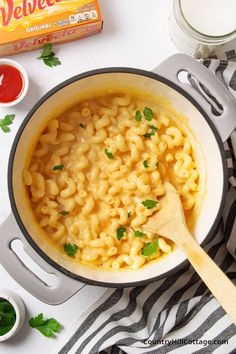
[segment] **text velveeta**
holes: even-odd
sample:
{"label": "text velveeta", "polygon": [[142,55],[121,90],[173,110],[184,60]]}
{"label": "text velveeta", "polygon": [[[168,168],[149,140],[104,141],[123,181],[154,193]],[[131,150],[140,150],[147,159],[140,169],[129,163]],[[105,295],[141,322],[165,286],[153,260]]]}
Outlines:
{"label": "text velveeta", "polygon": [[22,5],[14,6],[14,1],[12,0],[7,0],[6,2],[6,6],[4,7],[0,7],[0,9],[2,20],[2,26],[8,26],[13,16],[15,20],[19,20],[24,17],[34,14],[35,10],[37,9],[42,10],[46,8],[46,7],[50,7],[54,5],[54,4],[63,1],[61,0],[34,0],[30,2],[26,0],[22,0]]}
{"label": "text velveeta", "polygon": [[81,0],[77,1],[65,0],[0,0],[0,55],[13,54],[20,51],[29,50],[43,46],[48,42],[57,43],[64,42],[85,37],[98,32],[102,30],[102,20],[100,11],[97,0]]}

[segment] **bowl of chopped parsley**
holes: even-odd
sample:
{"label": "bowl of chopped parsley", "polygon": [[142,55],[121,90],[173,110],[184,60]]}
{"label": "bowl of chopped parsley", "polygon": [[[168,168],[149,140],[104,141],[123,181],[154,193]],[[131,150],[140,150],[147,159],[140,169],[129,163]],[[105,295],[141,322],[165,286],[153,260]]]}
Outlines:
{"label": "bowl of chopped parsley", "polygon": [[22,300],[18,295],[11,291],[6,289],[0,289],[0,342],[5,341],[12,337],[19,332],[23,325],[25,320],[25,308],[24,304]]}

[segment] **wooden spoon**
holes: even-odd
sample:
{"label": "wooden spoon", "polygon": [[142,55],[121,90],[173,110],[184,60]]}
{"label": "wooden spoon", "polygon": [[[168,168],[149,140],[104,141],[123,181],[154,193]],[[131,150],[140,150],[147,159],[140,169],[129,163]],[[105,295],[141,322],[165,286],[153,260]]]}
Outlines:
{"label": "wooden spoon", "polygon": [[148,231],[170,239],[174,242],[183,250],[191,264],[223,308],[236,325],[236,288],[232,282],[228,278],[194,239],[187,228],[180,198],[176,190],[172,184],[165,182],[164,186],[166,190],[165,196],[160,200],[161,208],[158,212],[149,218],[147,222],[143,227]]}

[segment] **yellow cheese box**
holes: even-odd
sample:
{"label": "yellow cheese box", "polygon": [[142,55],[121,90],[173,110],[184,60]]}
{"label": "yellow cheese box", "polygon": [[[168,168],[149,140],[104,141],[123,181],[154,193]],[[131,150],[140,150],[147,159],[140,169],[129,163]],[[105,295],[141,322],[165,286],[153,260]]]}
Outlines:
{"label": "yellow cheese box", "polygon": [[20,52],[42,47],[47,43],[61,43],[83,38],[101,31],[102,29],[102,17],[97,0],[81,0],[77,1],[71,0],[0,0],[0,56],[5,55],[15,54]]}

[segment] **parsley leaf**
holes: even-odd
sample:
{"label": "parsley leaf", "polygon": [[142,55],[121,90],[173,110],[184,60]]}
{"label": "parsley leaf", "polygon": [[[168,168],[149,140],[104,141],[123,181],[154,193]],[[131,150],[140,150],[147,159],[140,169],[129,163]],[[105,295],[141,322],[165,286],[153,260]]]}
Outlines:
{"label": "parsley leaf", "polygon": [[59,331],[62,327],[60,323],[55,319],[54,318],[50,318],[46,320],[43,318],[43,314],[41,313],[35,317],[30,319],[29,324],[31,327],[36,329],[42,333],[40,334],[42,334],[47,337],[55,337],[55,333]]}
{"label": "parsley leaf", "polygon": [[45,45],[42,53],[41,56],[43,58],[50,56],[52,53],[52,43],[49,43]]}
{"label": "parsley leaf", "polygon": [[81,122],[80,125],[79,123],[80,127],[85,129],[85,127]]}
{"label": "parsley leaf", "polygon": [[149,242],[145,244],[145,248],[144,246],[142,250],[142,255],[145,256],[150,256],[156,253],[158,249],[158,241],[155,239],[153,243]]}
{"label": "parsley leaf", "polygon": [[144,205],[147,209],[151,209],[155,208],[158,202],[159,201],[149,200],[151,199],[147,199],[145,200],[140,204]]}
{"label": "parsley leaf", "polygon": [[66,216],[70,213],[67,211],[63,210],[58,213],[64,216]]}
{"label": "parsley leaf", "polygon": [[146,160],[143,161],[143,166],[146,168],[150,167],[149,166],[148,161]]}
{"label": "parsley leaf", "polygon": [[10,132],[11,131],[9,127],[4,125],[2,126],[0,126],[3,132],[6,133]]}
{"label": "parsley leaf", "polygon": [[29,323],[31,327],[35,328],[35,327],[43,325],[45,321],[43,317],[43,313],[41,313],[39,314],[30,320]]}
{"label": "parsley leaf", "polygon": [[44,49],[40,57],[39,57],[36,59],[42,60],[46,65],[50,67],[54,67],[60,65],[61,65],[60,59],[56,57],[54,52],[52,50],[52,45],[53,44],[49,43],[44,46]]}
{"label": "parsley leaf", "polygon": [[44,336],[49,337],[55,337],[55,335],[54,333],[58,332],[61,328],[61,324],[56,320],[52,318],[46,320],[44,324],[44,325],[35,328],[38,329]]}
{"label": "parsley leaf", "polygon": [[6,133],[10,132],[9,124],[10,125],[12,124],[15,117],[15,115],[13,114],[10,115],[6,115],[3,119],[0,119],[0,127],[4,133]]}
{"label": "parsley leaf", "polygon": [[105,153],[108,158],[114,160],[115,158],[112,152],[110,152],[106,149],[105,148]]}
{"label": "parsley leaf", "polygon": [[117,239],[120,240],[123,236],[124,238],[125,231],[126,233],[126,228],[122,227],[121,227],[117,229]]}
{"label": "parsley leaf", "polygon": [[61,65],[61,63],[59,59],[60,58],[58,58],[54,56],[51,56],[47,58],[43,58],[44,63],[48,66],[50,67],[54,67],[60,65]]}
{"label": "parsley leaf", "polygon": [[130,218],[132,213],[130,212],[128,212],[128,218]]}
{"label": "parsley leaf", "polygon": [[148,121],[151,121],[153,117],[153,112],[151,108],[145,107],[144,112],[145,119]]}
{"label": "parsley leaf", "polygon": [[154,135],[155,135],[155,133],[158,129],[158,128],[154,126],[150,126],[151,130],[151,131],[145,134],[144,135],[145,138],[149,138]]}
{"label": "parsley leaf", "polygon": [[53,171],[59,170],[63,170],[64,166],[64,164],[60,164],[62,165],[56,165],[53,167]]}
{"label": "parsley leaf", "polygon": [[159,168],[159,162],[157,160],[156,165],[156,167]]}
{"label": "parsley leaf", "polygon": [[140,111],[141,110],[137,110],[135,116],[136,121],[141,121],[142,119],[142,115]]}
{"label": "parsley leaf", "polygon": [[76,254],[78,250],[78,246],[74,244],[66,243],[68,244],[64,244],[64,250],[68,256],[72,257]]}
{"label": "parsley leaf", "polygon": [[132,229],[134,233],[135,237],[142,237],[146,236],[146,234],[138,230],[135,230],[133,227]]}

